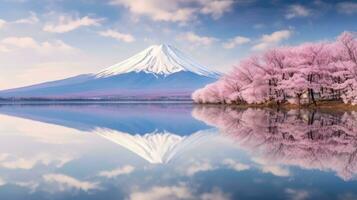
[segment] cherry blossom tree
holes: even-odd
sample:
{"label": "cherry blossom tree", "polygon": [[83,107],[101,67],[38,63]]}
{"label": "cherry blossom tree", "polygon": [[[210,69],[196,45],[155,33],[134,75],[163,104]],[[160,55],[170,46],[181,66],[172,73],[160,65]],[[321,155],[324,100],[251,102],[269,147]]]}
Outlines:
{"label": "cherry blossom tree", "polygon": [[222,103],[226,104],[237,103],[259,104],[268,103],[274,103],[279,104],[288,102],[300,105],[303,98],[308,100],[303,102],[317,105],[317,101],[321,101],[340,100],[347,104],[357,105],[357,38],[355,33],[343,32],[336,41],[311,43],[305,43],[297,46],[289,47],[283,47],[271,49],[259,55],[255,55],[243,60],[228,74],[215,83],[210,84],[203,88],[195,92],[192,96],[193,100],[198,103]]}

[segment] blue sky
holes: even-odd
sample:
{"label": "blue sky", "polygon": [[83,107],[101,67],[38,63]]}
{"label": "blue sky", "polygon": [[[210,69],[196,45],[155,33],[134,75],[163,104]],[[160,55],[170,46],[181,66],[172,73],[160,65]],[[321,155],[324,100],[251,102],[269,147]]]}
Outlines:
{"label": "blue sky", "polygon": [[173,45],[189,54],[196,60],[212,69],[226,72],[241,59],[251,54],[258,53],[272,47],[284,45],[292,45],[311,41],[332,40],[343,31],[357,31],[357,3],[353,1],[329,1],[317,0],[313,1],[251,0],[75,0],[0,0],[0,89],[9,88],[86,73],[96,72],[106,67],[121,61],[153,44],[167,43]]}

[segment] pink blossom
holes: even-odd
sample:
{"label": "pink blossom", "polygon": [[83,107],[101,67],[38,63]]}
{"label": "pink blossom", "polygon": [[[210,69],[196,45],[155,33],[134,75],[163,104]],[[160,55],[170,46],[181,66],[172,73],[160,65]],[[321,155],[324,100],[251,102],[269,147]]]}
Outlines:
{"label": "pink blossom", "polygon": [[269,102],[283,103],[287,102],[300,104],[301,103],[316,103],[317,100],[340,100],[346,103],[357,105],[357,41],[356,34],[345,32],[340,35],[336,41],[330,42],[305,43],[297,46],[289,47],[282,47],[269,50],[260,55],[255,55],[243,60],[228,74],[215,83],[210,84],[203,88],[196,91],[192,96],[193,100],[198,103],[242,103],[257,104]]}

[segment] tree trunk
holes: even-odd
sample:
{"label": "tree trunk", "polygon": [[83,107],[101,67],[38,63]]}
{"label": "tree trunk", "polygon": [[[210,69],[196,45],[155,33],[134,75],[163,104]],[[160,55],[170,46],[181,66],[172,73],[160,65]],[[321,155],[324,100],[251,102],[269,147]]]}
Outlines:
{"label": "tree trunk", "polygon": [[313,89],[309,89],[309,95],[312,102],[315,106],[317,105],[316,102],[314,95]]}

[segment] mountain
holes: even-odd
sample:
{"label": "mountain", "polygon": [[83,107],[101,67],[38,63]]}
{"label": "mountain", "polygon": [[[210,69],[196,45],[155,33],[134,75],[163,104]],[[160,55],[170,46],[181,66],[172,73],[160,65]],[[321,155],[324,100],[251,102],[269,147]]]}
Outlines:
{"label": "mountain", "polygon": [[219,78],[220,74],[208,69],[194,61],[179,50],[172,46],[168,45],[154,45],[135,55],[126,60],[93,74],[85,74],[65,79],[19,88],[0,91],[0,98],[38,98],[61,99],[72,99],[76,98],[87,99],[163,99],[179,99],[190,98],[191,93],[195,90],[207,84],[215,81]]}

